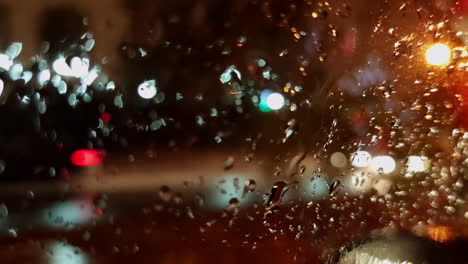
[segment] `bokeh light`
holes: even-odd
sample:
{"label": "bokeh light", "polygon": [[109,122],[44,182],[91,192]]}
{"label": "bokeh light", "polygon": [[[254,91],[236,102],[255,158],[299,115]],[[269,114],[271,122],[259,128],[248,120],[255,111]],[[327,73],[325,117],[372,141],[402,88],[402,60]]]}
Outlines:
{"label": "bokeh light", "polygon": [[285,100],[283,95],[279,93],[271,91],[272,90],[263,90],[260,95],[259,109],[263,112],[270,112],[273,110],[278,110],[282,108],[285,104]]}
{"label": "bokeh light", "polygon": [[0,68],[2,68],[6,70],[9,70],[12,65],[13,65],[13,61],[6,55],[4,54],[0,54]]}
{"label": "bokeh light", "polygon": [[426,60],[428,64],[435,66],[444,66],[450,63],[451,57],[451,52],[450,48],[446,45],[445,44],[437,43],[428,48],[425,55]]}
{"label": "bokeh light", "polygon": [[380,179],[376,181],[375,181],[373,185],[374,189],[376,190],[379,195],[384,195],[388,193],[393,183],[391,180],[387,179]]}
{"label": "bokeh light", "polygon": [[46,249],[48,260],[50,264],[86,264],[91,262],[88,255],[78,248],[71,245],[65,242],[54,241],[47,244]]}
{"label": "bokeh light", "polygon": [[396,163],[394,159],[392,157],[388,156],[378,156],[373,158],[370,162],[370,169],[375,172],[378,173],[383,173],[387,174],[392,172],[394,171],[396,167]]}
{"label": "bokeh light", "polygon": [[37,78],[40,85],[42,86],[47,82],[49,81],[51,77],[51,73],[49,69],[45,69],[41,71],[40,71]]}
{"label": "bokeh light", "polygon": [[87,224],[94,216],[94,207],[91,200],[71,200],[52,204],[47,209],[43,211],[43,222],[47,227],[57,229],[66,229]]}
{"label": "bokeh light", "polygon": [[334,167],[341,168],[345,167],[347,164],[347,159],[345,155],[343,153],[339,152],[334,152],[330,157],[330,162]]}
{"label": "bokeh light", "polygon": [[417,156],[410,156],[408,157],[407,166],[407,170],[410,172],[423,172],[427,170],[429,168],[430,162],[427,157]]}
{"label": "bokeh light", "polygon": [[452,231],[449,227],[445,226],[428,226],[428,228],[427,232],[429,237],[433,240],[441,243],[446,242],[454,238],[454,235]]}
{"label": "bokeh light", "polygon": [[324,177],[314,177],[313,181],[308,181],[307,185],[304,185],[304,189],[307,193],[311,195],[313,200],[320,200],[325,199],[329,197],[329,185],[327,181]]}
{"label": "bokeh light", "polygon": [[267,96],[266,102],[268,107],[273,110],[278,110],[282,108],[284,106],[285,102],[283,95],[282,95],[278,93],[273,93]]}
{"label": "bokeh light", "polygon": [[365,169],[360,169],[353,172],[346,176],[343,183],[344,187],[349,193],[354,194],[359,194],[364,193],[372,189],[373,185],[373,180],[370,173]]}
{"label": "bokeh light", "polygon": [[370,161],[372,157],[371,156],[368,152],[364,151],[356,151],[351,157],[351,164],[355,167],[366,167],[369,165],[369,161]]}
{"label": "bokeh light", "polygon": [[76,151],[71,155],[70,159],[72,163],[73,164],[77,166],[92,166],[100,164],[103,160],[104,156],[104,152],[102,151],[86,149],[81,149],[83,150],[78,150]]}
{"label": "bokeh light", "polygon": [[154,97],[157,93],[156,82],[155,80],[148,80],[150,81],[146,81],[140,84],[138,88],[138,92],[139,96],[145,99],[150,99]]}

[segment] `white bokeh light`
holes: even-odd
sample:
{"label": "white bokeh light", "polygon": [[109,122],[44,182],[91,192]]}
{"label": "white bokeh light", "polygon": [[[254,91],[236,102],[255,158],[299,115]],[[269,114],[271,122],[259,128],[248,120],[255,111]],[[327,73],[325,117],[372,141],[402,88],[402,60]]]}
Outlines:
{"label": "white bokeh light", "polygon": [[40,71],[37,77],[39,84],[42,86],[47,82],[50,80],[51,76],[50,70],[49,69],[45,69],[41,71]]}
{"label": "white bokeh light", "polygon": [[145,99],[150,99],[154,97],[157,93],[156,82],[155,80],[148,80],[150,81],[146,81],[140,84],[138,88],[138,92],[139,96]]}
{"label": "white bokeh light", "polygon": [[55,241],[50,241],[46,246],[48,259],[48,263],[53,264],[86,264],[90,263],[90,259],[88,255],[80,249],[69,244],[65,242]]}
{"label": "white bokeh light", "polygon": [[5,54],[12,60],[19,56],[20,52],[21,53],[23,45],[19,42],[14,42],[6,49]]}
{"label": "white bokeh light", "polygon": [[9,70],[9,76],[12,80],[16,80],[20,79],[21,75],[23,72],[23,67],[19,62],[18,64],[14,64]]}
{"label": "white bokeh light", "polygon": [[351,164],[355,167],[367,167],[372,157],[371,157],[370,153],[369,153],[365,151],[356,151],[351,157]]}
{"label": "white bokeh light", "polygon": [[72,200],[53,204],[43,212],[43,216],[42,220],[45,225],[50,228],[59,229],[65,229],[86,224],[92,219],[94,215],[94,211],[92,202],[87,200]]}
{"label": "white bokeh light", "polygon": [[98,75],[94,76],[99,70],[95,66],[91,71],[89,70],[90,64],[89,59],[85,58],[75,57],[71,58],[70,65],[67,64],[66,57],[61,56],[53,62],[52,67],[55,72],[60,75],[70,77],[80,78],[88,85],[92,83]]}
{"label": "white bokeh light", "polygon": [[423,172],[427,170],[429,168],[430,164],[430,163],[427,157],[417,156],[409,156],[408,159],[407,164],[407,168],[408,172]]}
{"label": "white bokeh light", "polygon": [[386,174],[390,173],[394,171],[396,167],[396,163],[394,159],[392,157],[388,156],[378,156],[373,158],[370,162],[370,169],[375,172],[379,174],[381,172]]}
{"label": "white bokeh light", "polygon": [[67,65],[66,58],[64,57],[59,57],[58,59],[54,61],[52,67],[57,74],[64,76],[73,76],[73,72],[68,64]]}
{"label": "white bokeh light", "polygon": [[13,64],[13,62],[8,56],[4,54],[0,54],[0,67],[6,70],[9,70],[10,68]]}
{"label": "white bokeh light", "polygon": [[267,96],[266,102],[268,107],[273,110],[278,110],[282,108],[284,106],[285,102],[283,95],[282,95],[278,93],[273,93]]}
{"label": "white bokeh light", "polygon": [[94,66],[91,70],[86,76],[82,76],[82,79],[85,84],[86,82],[86,85],[90,85],[95,81],[99,74],[101,70],[100,67],[96,66]]}
{"label": "white bokeh light", "polygon": [[77,78],[83,77],[88,75],[89,69],[89,60],[85,58],[73,57],[71,60],[70,65],[72,66],[70,66],[73,76]]}

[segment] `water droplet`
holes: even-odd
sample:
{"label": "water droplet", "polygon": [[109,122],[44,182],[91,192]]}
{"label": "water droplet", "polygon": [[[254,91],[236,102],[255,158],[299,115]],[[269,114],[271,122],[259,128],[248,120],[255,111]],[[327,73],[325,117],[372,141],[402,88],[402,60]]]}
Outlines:
{"label": "water droplet", "polygon": [[200,207],[203,207],[205,203],[205,201],[204,197],[200,194],[196,194],[195,197],[196,204]]}
{"label": "water droplet", "polygon": [[186,208],[187,212],[187,216],[191,219],[194,219],[195,217],[195,216],[192,209],[190,208],[192,207],[187,206]]}
{"label": "water droplet", "polygon": [[147,55],[147,51],[143,48],[138,48],[138,50],[140,54],[141,57],[145,57]]}
{"label": "water droplet", "polygon": [[237,40],[238,42],[244,44],[246,42],[247,38],[244,36],[239,36]]}
{"label": "water droplet", "polygon": [[49,169],[49,176],[51,177],[55,177],[56,176],[56,172],[55,168],[51,167]]}
{"label": "water droplet", "polygon": [[90,232],[89,231],[85,231],[82,236],[83,240],[88,241],[90,240],[91,236]]}
{"label": "water droplet", "polygon": [[258,66],[260,67],[264,67],[266,65],[266,61],[262,59],[259,59],[256,61]]}
{"label": "water droplet", "polygon": [[297,123],[295,119],[290,119],[287,124],[288,126],[285,130],[285,135],[282,141],[284,144],[290,137],[296,133]]}
{"label": "water droplet", "polygon": [[89,39],[85,42],[84,47],[85,51],[87,51],[88,52],[92,50],[95,44],[95,40],[93,39]]}
{"label": "water droplet", "polygon": [[228,157],[226,161],[224,163],[224,170],[228,170],[232,168],[234,164],[235,160],[235,158],[231,156],[229,157]]}
{"label": "water droplet", "polygon": [[19,63],[14,65],[9,69],[9,75],[12,80],[16,80],[20,79],[23,72],[23,66]]}
{"label": "water droplet", "polygon": [[179,205],[182,204],[183,200],[183,197],[181,193],[176,193],[174,196],[173,200],[175,204]]}
{"label": "water droplet", "polygon": [[5,168],[5,162],[2,160],[0,160],[0,174],[2,174],[4,172]]}
{"label": "water droplet", "polygon": [[330,195],[332,195],[336,190],[341,183],[339,180],[334,181],[331,185],[330,184],[329,191]]}
{"label": "water droplet", "polygon": [[0,203],[0,219],[5,218],[8,216],[8,209],[6,205],[2,203],[1,205]]}
{"label": "water droplet", "polygon": [[67,100],[69,105],[73,107],[74,106],[77,104],[77,99],[75,94],[73,93],[69,95],[68,100]]}
{"label": "water droplet", "polygon": [[156,212],[160,212],[164,210],[164,206],[163,202],[159,202],[161,201],[158,202],[157,201],[153,207]]}
{"label": "water droplet", "polygon": [[111,81],[107,83],[106,86],[106,90],[110,91],[108,90],[114,90],[115,88],[115,83],[112,81]]}
{"label": "water droplet", "polygon": [[153,121],[150,125],[150,129],[154,131],[159,129],[163,126],[166,126],[166,124],[164,120],[165,119],[160,119]]}
{"label": "water droplet", "polygon": [[34,199],[35,195],[36,194],[32,191],[28,191],[27,194],[27,198],[30,199]]}
{"label": "water droplet", "polygon": [[231,81],[236,81],[241,80],[242,77],[241,74],[234,65],[230,65],[221,75],[220,78],[221,83],[227,83]]}
{"label": "water droplet", "polygon": [[10,228],[8,231],[8,235],[13,238],[17,238],[18,235],[16,230],[14,228]]}
{"label": "water droplet", "polygon": [[60,75],[54,75],[51,80],[52,85],[57,88],[59,87],[60,83],[62,80]]}
{"label": "water droplet", "polygon": [[123,108],[123,104],[122,95],[116,95],[114,99],[114,105],[118,107],[119,108]]}
{"label": "water droplet", "polygon": [[6,55],[12,60],[17,57],[21,53],[22,47],[22,43],[18,42],[14,42],[9,46],[5,52]]}
{"label": "water droplet", "polygon": [[215,117],[218,115],[218,112],[216,108],[212,108],[211,111],[210,116]]}
{"label": "water droplet", "polygon": [[23,79],[26,85],[32,78],[33,76],[33,73],[30,71],[24,71],[22,74],[21,79]]}
{"label": "water droplet", "polygon": [[156,103],[160,103],[164,101],[165,97],[165,96],[164,92],[158,92],[154,98],[154,102]]}
{"label": "water droplet", "polygon": [[240,186],[239,182],[239,178],[237,177],[236,176],[233,180],[234,191],[237,193],[239,190]]}
{"label": "water droplet", "polygon": [[238,199],[234,197],[235,198],[231,198],[229,201],[229,206],[233,207],[237,207],[239,205],[239,201]]}
{"label": "water droplet", "polygon": [[39,53],[42,54],[44,54],[48,52],[50,48],[50,43],[47,41],[43,41],[45,42],[41,42],[39,49]]}
{"label": "water droplet", "polygon": [[38,102],[37,107],[38,107],[38,111],[40,114],[44,114],[46,112],[47,108],[47,107],[46,103],[44,99],[42,99]]}
{"label": "water droplet", "polygon": [[172,197],[172,192],[170,187],[166,185],[162,185],[164,186],[161,186],[159,192],[159,196],[161,199],[162,200],[166,202],[170,201]]}
{"label": "water droplet", "polygon": [[0,79],[0,97],[2,93],[4,88],[4,84],[3,80]]}
{"label": "water droplet", "polygon": [[230,55],[232,51],[230,48],[226,47],[224,48],[223,49],[221,53],[224,55]]}
{"label": "water droplet", "polygon": [[[65,81],[61,80],[59,80],[57,87],[59,94],[65,94],[67,91],[67,85]],[[54,79],[53,80],[54,82]]]}
{"label": "water droplet", "polygon": [[256,187],[256,183],[255,180],[251,179],[250,179],[245,182],[243,191],[242,196],[243,199],[247,194],[247,193],[252,192],[254,191]]}
{"label": "water droplet", "polygon": [[238,199],[234,197],[229,200],[228,205],[226,209],[226,210],[232,212],[235,216],[238,213],[239,209],[239,203],[240,203]]}
{"label": "water droplet", "polygon": [[273,214],[276,210],[279,210],[284,194],[289,190],[288,185],[286,182],[282,181],[277,181],[273,186],[270,193],[268,200],[266,204],[265,215],[269,215]]}
{"label": "water droplet", "polygon": [[201,126],[205,124],[205,121],[202,116],[198,115],[196,117],[196,121],[199,126]]}
{"label": "water droplet", "polygon": [[306,166],[302,165],[301,167],[300,165],[299,174],[301,175],[305,172],[306,168]]}

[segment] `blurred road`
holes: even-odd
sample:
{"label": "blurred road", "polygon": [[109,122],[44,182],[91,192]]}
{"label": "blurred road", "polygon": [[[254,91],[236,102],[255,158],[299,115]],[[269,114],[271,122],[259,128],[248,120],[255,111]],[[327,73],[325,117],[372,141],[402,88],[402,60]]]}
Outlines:
{"label": "blurred road", "polygon": [[[251,163],[244,162],[241,156],[232,156],[234,161],[232,168],[227,160],[231,155],[226,152],[182,153],[167,153],[152,162],[122,162],[119,158],[111,157],[101,165],[76,171],[69,181],[58,179],[54,182],[17,183],[0,186],[2,203],[0,207],[0,263],[75,264],[109,263],[322,263],[336,255],[342,245],[347,245],[346,253],[368,240],[375,231],[391,225],[391,216],[384,204],[371,202],[371,193],[357,197],[341,195],[322,200],[312,200],[298,189],[288,192],[279,211],[271,217],[264,217],[263,194],[268,193],[275,178],[255,162]],[[428,257],[433,250],[439,258],[428,263],[466,263],[468,256],[466,251],[468,228],[454,222],[447,226],[429,226],[421,225],[415,230],[412,223],[397,223],[411,233],[412,241],[427,251],[422,257]],[[254,178],[257,184],[255,191],[242,196],[244,181]],[[394,243],[398,244],[399,239],[384,238]],[[424,212],[424,207],[411,213]],[[233,197],[239,201],[232,203]],[[347,207],[335,207],[341,204]]]}

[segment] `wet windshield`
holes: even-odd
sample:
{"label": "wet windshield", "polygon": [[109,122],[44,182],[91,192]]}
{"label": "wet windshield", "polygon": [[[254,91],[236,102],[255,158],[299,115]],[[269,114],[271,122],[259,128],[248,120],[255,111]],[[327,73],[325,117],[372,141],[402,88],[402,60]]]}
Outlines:
{"label": "wet windshield", "polygon": [[0,0],[0,188],[0,255],[3,263],[73,264],[112,263],[459,263],[468,263],[468,194],[464,185],[468,178],[468,0],[401,1],[339,0],[322,1],[288,0],[158,1],[102,0],[98,1],[52,0]]}

